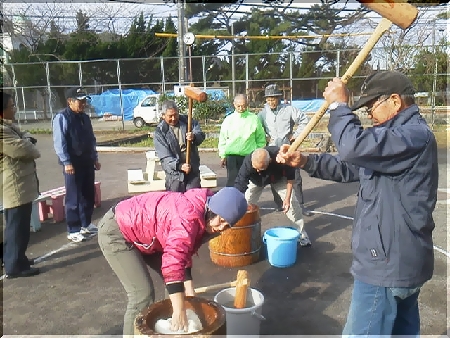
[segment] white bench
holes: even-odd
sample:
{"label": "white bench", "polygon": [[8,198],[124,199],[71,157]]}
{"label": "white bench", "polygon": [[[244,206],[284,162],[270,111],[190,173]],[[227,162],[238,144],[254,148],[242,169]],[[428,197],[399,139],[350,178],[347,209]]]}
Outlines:
{"label": "white bench", "polygon": [[[151,191],[165,191],[165,173],[161,170],[156,170],[156,166],[159,161],[155,151],[148,151],[146,154],[146,160],[147,160],[145,173],[142,169],[128,169],[128,193],[143,193]],[[205,165],[200,165],[200,171],[201,187],[206,188],[212,188],[217,187],[217,176],[210,168]]]}

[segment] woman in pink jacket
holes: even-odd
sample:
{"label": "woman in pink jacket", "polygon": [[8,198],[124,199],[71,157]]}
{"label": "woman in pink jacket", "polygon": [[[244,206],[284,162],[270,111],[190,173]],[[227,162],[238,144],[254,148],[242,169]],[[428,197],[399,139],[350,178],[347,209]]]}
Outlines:
{"label": "woman in pink jacket", "polygon": [[124,287],[128,297],[127,309],[124,318],[123,335],[134,335],[134,320],[139,312],[154,302],[154,290],[152,281],[142,254],[147,255],[162,252],[161,272],[173,306],[172,330],[187,329],[188,324],[184,304],[184,296],[194,296],[194,291],[191,273],[192,257],[211,234],[219,232],[234,224],[243,217],[247,210],[247,203],[243,194],[234,187],[225,187],[215,194],[207,189],[191,189],[184,193],[174,192],[151,192],[136,196],[120,202],[106,213],[98,225],[98,239],[100,247],[106,259]]}

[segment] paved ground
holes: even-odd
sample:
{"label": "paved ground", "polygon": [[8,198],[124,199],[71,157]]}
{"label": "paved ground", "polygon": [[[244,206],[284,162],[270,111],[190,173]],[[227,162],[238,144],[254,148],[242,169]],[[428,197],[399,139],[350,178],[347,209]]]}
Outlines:
{"label": "paved ground", "polygon": [[[26,279],[4,280],[4,312],[3,333],[7,335],[101,335],[120,334],[126,301],[125,292],[100,252],[96,239],[78,245],[69,244],[65,236],[65,223],[44,223],[41,231],[32,235],[28,253],[31,258],[49,254],[38,266],[43,271],[40,275]],[[261,334],[340,335],[346,316],[351,295],[352,278],[348,271],[351,261],[350,245],[351,221],[333,216],[316,215],[306,219],[306,228],[313,242],[313,247],[299,250],[296,265],[287,269],[273,268],[265,259],[246,268],[250,274],[252,285],[266,296],[262,312],[268,320],[262,322]],[[445,335],[450,325],[447,314],[448,302],[448,248],[447,215],[448,198],[446,152],[441,152],[440,157],[440,200],[435,212],[436,228],[434,235],[437,248],[435,264],[435,273],[433,279],[425,285],[420,297],[420,307],[422,318],[422,333],[426,335]],[[94,221],[99,219],[115,201],[127,196],[126,168],[145,168],[145,158],[143,154],[108,154],[100,154],[102,169],[96,178],[102,182],[103,207],[95,210]],[[352,216],[356,198],[357,184],[341,184],[317,180],[304,175],[304,188],[308,206],[317,210]],[[203,246],[194,261],[193,275],[197,287],[234,280],[238,269],[215,266],[209,259],[208,247]],[[50,135],[38,135],[38,144],[43,156],[37,162],[42,191],[63,185],[61,169],[57,164],[52,149]],[[289,224],[282,214],[269,210],[262,210],[263,231],[273,226]],[[225,182],[225,170],[220,169],[216,155],[212,153],[204,153],[201,160],[219,175],[219,185],[223,186]],[[158,274],[152,271],[155,281],[157,300],[164,298],[164,287]],[[266,189],[259,207],[272,207],[270,189]],[[212,299],[215,293],[203,295]]]}

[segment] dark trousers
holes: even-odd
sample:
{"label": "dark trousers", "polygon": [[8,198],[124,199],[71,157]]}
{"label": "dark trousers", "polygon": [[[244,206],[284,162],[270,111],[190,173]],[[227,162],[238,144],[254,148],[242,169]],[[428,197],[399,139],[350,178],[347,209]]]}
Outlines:
{"label": "dark trousers", "polygon": [[175,179],[171,176],[166,174],[166,179],[165,186],[167,191],[180,192],[185,192],[190,189],[201,188],[200,172],[195,172],[191,171],[190,173],[184,176],[184,180],[182,181]]}
{"label": "dark trousers", "polygon": [[[300,204],[301,205],[303,206],[304,202],[302,186],[302,178],[300,172],[301,169],[296,168],[295,173],[295,181],[293,187],[294,192],[296,197]],[[282,207],[283,203],[283,202],[279,196],[274,190],[272,186],[271,185],[271,190],[274,198],[275,204],[276,202],[277,207]]]}
{"label": "dark trousers", "polygon": [[26,252],[30,237],[30,227],[32,208],[32,202],[13,208],[4,209],[5,223],[3,254],[3,258],[6,274],[16,274],[29,269],[30,267],[27,257],[25,253]]}
{"label": "dark trousers", "polygon": [[75,173],[71,175],[64,173],[66,193],[65,200],[65,206],[66,220],[69,233],[79,232],[82,227],[88,227],[91,222],[94,208],[95,196],[95,173],[94,164],[90,165],[80,165],[74,166]]}
{"label": "dark trousers", "polygon": [[233,187],[238,173],[241,166],[242,166],[245,156],[233,155],[227,155],[226,158],[227,180],[226,186],[229,187]]}

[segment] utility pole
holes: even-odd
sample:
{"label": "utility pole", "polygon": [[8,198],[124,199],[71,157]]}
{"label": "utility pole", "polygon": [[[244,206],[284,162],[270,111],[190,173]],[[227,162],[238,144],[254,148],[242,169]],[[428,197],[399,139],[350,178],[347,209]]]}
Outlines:
{"label": "utility pole", "polygon": [[178,20],[178,38],[179,60],[179,84],[180,86],[184,85],[185,81],[186,66],[185,65],[185,47],[183,39],[184,35],[184,1],[180,0],[177,2]]}

